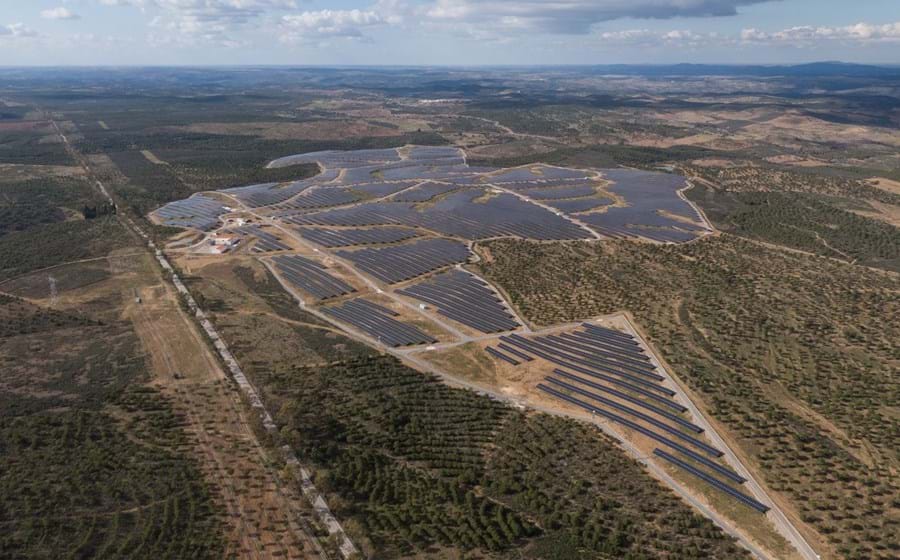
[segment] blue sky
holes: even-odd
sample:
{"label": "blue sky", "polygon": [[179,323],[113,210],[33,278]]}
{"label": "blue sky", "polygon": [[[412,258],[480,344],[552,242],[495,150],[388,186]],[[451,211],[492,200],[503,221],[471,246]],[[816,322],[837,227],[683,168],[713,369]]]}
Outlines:
{"label": "blue sky", "polygon": [[0,0],[0,65],[103,65],[308,64],[331,65],[372,64],[424,65],[664,63],[791,63],[821,60],[839,60],[869,63],[900,63],[900,0],[592,0],[272,0]]}

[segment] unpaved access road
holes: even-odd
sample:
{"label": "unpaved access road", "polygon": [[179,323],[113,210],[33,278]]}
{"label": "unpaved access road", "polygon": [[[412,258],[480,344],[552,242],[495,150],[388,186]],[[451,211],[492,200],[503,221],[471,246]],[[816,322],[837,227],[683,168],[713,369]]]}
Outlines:
{"label": "unpaved access road", "polygon": [[130,304],[126,312],[149,356],[156,386],[173,401],[173,407],[186,418],[186,430],[202,471],[228,516],[225,520],[228,554],[251,559],[286,558],[327,558],[304,522],[305,501],[290,488],[284,487],[251,428],[247,410],[193,323],[181,309],[174,290],[161,282],[140,292],[142,302]]}
{"label": "unpaved access road", "polygon": [[[140,300],[125,306],[124,315],[131,320],[148,356],[154,383],[163,393],[172,398],[174,409],[184,416],[192,450],[217,502],[226,512],[226,557],[257,559],[329,559],[308,523],[310,506],[294,487],[284,484],[253,430],[250,412],[207,344],[197,326],[182,308],[175,290],[157,268],[154,275],[139,292]],[[62,132],[56,121],[52,123],[70,155],[83,169],[101,194],[111,202],[116,203],[103,184],[94,175],[89,163]],[[118,219],[129,231],[139,234],[131,220],[122,214],[117,214]]]}

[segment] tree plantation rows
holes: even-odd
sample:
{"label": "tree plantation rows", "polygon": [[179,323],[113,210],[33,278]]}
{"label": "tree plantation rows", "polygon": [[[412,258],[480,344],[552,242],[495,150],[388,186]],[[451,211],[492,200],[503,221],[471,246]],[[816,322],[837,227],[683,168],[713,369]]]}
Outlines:
{"label": "tree plantation rows", "polygon": [[849,558],[892,558],[898,549],[900,479],[896,475],[900,422],[892,412],[900,403],[896,366],[897,323],[884,319],[900,315],[900,297],[895,276],[818,258],[769,249],[727,234],[682,246],[660,246],[622,242],[595,244],[544,244],[502,240],[487,243],[494,260],[482,267],[489,278],[499,283],[525,315],[544,325],[623,310],[632,312],[678,375],[703,397],[714,417],[725,423],[749,454],[770,486],[788,496],[802,517],[823,535],[841,556]]}
{"label": "tree plantation rows", "polygon": [[900,229],[881,221],[859,215],[837,206],[841,202],[817,195],[789,192],[726,192],[700,186],[688,192],[690,198],[701,204],[708,216],[720,230],[825,256],[896,271],[900,269]]}
{"label": "tree plantation rows", "polygon": [[133,240],[113,215],[90,220],[83,220],[55,223],[23,231],[0,236],[0,280],[12,278],[31,271],[77,260],[106,256],[112,251],[132,244]]}
{"label": "tree plantation rows", "polygon": [[153,558],[220,558],[223,550],[222,521],[199,469],[189,454],[182,418],[173,412],[170,402],[157,391],[146,386],[145,360],[130,324],[111,319],[119,314],[108,300],[101,321],[93,316],[47,309],[14,297],[0,294],[0,436],[0,558]]}
{"label": "tree plantation rows", "polygon": [[392,357],[374,356],[320,366],[300,367],[286,363],[275,364],[275,372],[254,371],[275,411],[284,438],[315,467],[317,486],[333,496],[328,500],[337,515],[359,528],[356,539],[372,557],[389,558],[449,548],[477,551],[491,557],[566,558],[652,558],[664,554],[671,558],[740,557],[746,553],[707,520],[695,514],[673,494],[653,480],[599,431],[569,420],[522,413],[472,392],[448,387],[436,379],[403,366]]}

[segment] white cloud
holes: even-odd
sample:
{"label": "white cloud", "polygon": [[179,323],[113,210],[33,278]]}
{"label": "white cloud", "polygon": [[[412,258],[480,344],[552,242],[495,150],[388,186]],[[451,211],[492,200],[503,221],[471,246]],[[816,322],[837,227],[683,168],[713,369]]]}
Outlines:
{"label": "white cloud", "polygon": [[39,13],[43,19],[58,20],[73,20],[80,19],[80,16],[67,8],[62,6],[43,10]]}
{"label": "white cloud", "polygon": [[310,11],[282,16],[281,21],[281,40],[285,42],[308,42],[331,38],[343,38],[360,39],[365,37],[363,30],[377,26],[384,25],[393,21],[391,16],[384,16],[372,10],[327,10]]}
{"label": "white cloud", "polygon": [[0,25],[0,37],[23,38],[38,37],[38,32],[28,27],[21,23],[12,23],[14,24]]}
{"label": "white cloud", "polygon": [[687,30],[676,30],[656,32],[645,29],[617,30],[597,33],[593,35],[601,45],[618,46],[672,47],[685,48],[716,47],[731,47],[739,45],[774,46],[795,46],[810,47],[821,46],[824,42],[839,41],[852,46],[863,46],[874,43],[900,42],[900,22],[889,24],[879,25],[863,23],[841,27],[825,27],[799,26],[772,32],[751,28],[743,29],[738,35],[727,35],[715,32],[703,33]]}
{"label": "white cloud", "polygon": [[900,42],[900,22],[879,25],[866,23],[859,23],[842,27],[812,26],[797,26],[774,32],[765,32],[754,28],[744,29],[740,36],[742,41],[746,43],[756,43],[807,46],[814,45],[823,41],[839,41],[859,44],[893,42]]}
{"label": "white cloud", "polygon": [[433,0],[424,10],[423,15],[431,20],[450,23],[462,21],[488,27],[500,22],[506,27],[516,27],[524,31],[533,31],[563,34],[587,34],[596,23],[628,18],[639,19],[668,19],[678,17],[706,17],[735,15],[741,6],[770,2],[775,0],[487,0],[483,1],[465,0]]}
{"label": "white cloud", "polygon": [[108,6],[132,6],[152,15],[149,24],[152,29],[149,39],[152,44],[174,43],[183,44],[193,44],[199,42],[211,42],[230,47],[246,45],[246,41],[235,36],[241,29],[266,18],[273,12],[297,9],[297,0],[99,0],[101,4]]}

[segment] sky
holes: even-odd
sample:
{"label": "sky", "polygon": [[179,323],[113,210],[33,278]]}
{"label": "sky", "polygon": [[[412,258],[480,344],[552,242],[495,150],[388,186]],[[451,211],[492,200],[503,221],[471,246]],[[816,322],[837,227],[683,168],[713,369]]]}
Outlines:
{"label": "sky", "polygon": [[900,0],[565,0],[129,0],[0,0],[0,66],[65,65],[469,65],[725,63],[785,64],[829,60],[878,64],[900,64]]}

